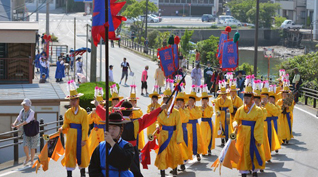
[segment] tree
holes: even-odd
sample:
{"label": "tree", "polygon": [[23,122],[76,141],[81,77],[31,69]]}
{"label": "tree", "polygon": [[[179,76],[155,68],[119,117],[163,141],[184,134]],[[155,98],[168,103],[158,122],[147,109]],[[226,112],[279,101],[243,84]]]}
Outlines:
{"label": "tree", "polygon": [[[259,19],[259,23],[260,27],[271,28],[272,23],[273,19],[278,9],[279,11],[280,7],[280,4],[278,3],[271,3],[267,2],[269,3],[260,3]],[[250,22],[254,24],[255,24],[256,8],[252,8],[246,13]]]}
{"label": "tree", "polygon": [[157,30],[152,30],[154,31],[149,32],[147,38],[148,36],[148,40],[149,44],[148,44],[150,48],[156,48],[157,46],[156,37],[157,39],[158,35],[159,37],[161,32]]}
{"label": "tree", "polygon": [[121,2],[126,1],[125,5],[123,7],[120,11],[119,13],[121,14],[122,13],[126,10],[127,7],[135,3],[137,1],[135,0],[118,0],[118,2]]}
{"label": "tree", "polygon": [[210,62],[212,66],[217,66],[219,63],[217,59],[216,58],[217,49],[218,47],[219,37],[214,37],[216,36],[211,35],[208,39],[201,41],[197,43],[197,48],[201,55],[201,59],[202,63],[206,64],[208,61]]}
{"label": "tree", "polygon": [[286,19],[285,17],[277,16],[273,18],[275,19],[275,25],[276,27],[280,27],[281,25]]}
{"label": "tree", "polygon": [[247,12],[254,7],[256,7],[256,5],[255,0],[233,0],[227,3],[227,4],[230,8],[232,16],[242,22],[247,22],[248,18],[247,16]]}
{"label": "tree", "polygon": [[191,31],[185,30],[184,34],[181,38],[180,44],[181,46],[181,50],[183,54],[183,55],[187,56],[188,55],[191,48],[191,46],[190,41],[194,31],[193,30]]}
{"label": "tree", "polygon": [[155,41],[156,41],[155,48],[159,48],[163,47],[164,44],[162,43],[165,42],[167,43],[168,39],[170,35],[170,32],[168,31],[160,33],[159,34],[156,38]]}

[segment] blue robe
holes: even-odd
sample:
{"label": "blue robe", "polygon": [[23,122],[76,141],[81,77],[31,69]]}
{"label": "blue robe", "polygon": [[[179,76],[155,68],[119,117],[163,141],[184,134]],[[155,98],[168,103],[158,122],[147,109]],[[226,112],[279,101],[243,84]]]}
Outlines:
{"label": "blue robe", "polygon": [[39,60],[41,56],[40,54],[37,54],[35,57],[34,63],[36,68],[40,68],[40,61]]}
{"label": "blue robe", "polygon": [[49,67],[46,68],[44,67],[40,64],[40,75],[42,79],[42,74],[45,74],[46,75],[45,79],[47,79],[49,76]]}
{"label": "blue robe", "polygon": [[55,77],[57,79],[63,79],[61,78],[65,77],[65,75],[64,71],[65,67],[63,63],[62,65],[59,60],[58,62],[57,60],[56,64],[56,68]]}

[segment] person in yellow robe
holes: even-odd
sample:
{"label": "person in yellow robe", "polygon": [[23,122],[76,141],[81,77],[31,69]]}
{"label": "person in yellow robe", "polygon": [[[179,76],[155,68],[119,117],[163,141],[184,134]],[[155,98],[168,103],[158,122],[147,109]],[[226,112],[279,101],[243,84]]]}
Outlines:
{"label": "person in yellow robe", "polygon": [[278,130],[278,134],[281,140],[283,140],[284,144],[288,144],[289,141],[292,137],[293,139],[292,129],[293,121],[293,117],[294,101],[292,100],[290,105],[287,104],[287,100],[286,100],[289,96],[290,93],[291,95],[289,88],[289,80],[284,81],[284,85],[282,93],[281,92],[282,98],[278,100],[276,104],[280,106],[281,108],[281,113],[279,117],[280,124]]}
{"label": "person in yellow robe", "polygon": [[202,134],[202,138],[206,147],[207,151],[207,153],[202,153],[206,155],[206,154],[211,155],[211,150],[215,148],[215,142],[214,125],[212,119],[213,113],[213,109],[209,104],[209,98],[213,96],[208,95],[208,90],[207,85],[202,85],[201,88],[201,98],[202,106],[200,107],[201,109],[202,116],[200,125]]}
{"label": "person in yellow robe", "polygon": [[72,172],[75,168],[77,164],[80,170],[81,177],[85,177],[85,169],[89,164],[89,153],[87,141],[88,137],[88,132],[89,128],[86,110],[79,106],[79,97],[84,94],[76,92],[76,88],[75,82],[69,82],[68,87],[70,91],[70,95],[65,98],[70,99],[70,103],[71,107],[66,112],[64,116],[64,121],[62,127],[58,130],[66,135],[65,156],[61,162],[63,166],[66,166],[67,174],[68,177],[72,177]]}
{"label": "person in yellow robe", "polygon": [[237,80],[235,79],[229,81],[230,85],[230,89],[227,91],[230,93],[230,97],[232,101],[233,108],[233,112],[230,115],[230,132],[233,132],[233,127],[232,125],[236,111],[237,111],[237,109],[243,105],[243,101],[237,94],[237,92],[241,89],[237,88]]}
{"label": "person in yellow robe", "polygon": [[[137,100],[140,99],[136,97],[136,89],[135,85],[131,85],[131,91],[129,99],[128,97],[129,102],[133,105],[134,108],[138,108],[137,104]],[[141,150],[145,145],[144,131],[142,130],[137,136],[137,145],[139,150]],[[129,118],[133,121],[140,119],[143,115],[143,113],[141,109],[137,109],[139,110],[133,110],[132,114],[133,115]]]}
{"label": "person in yellow robe", "polygon": [[223,79],[223,81],[220,81],[219,86],[220,90],[217,93],[221,96],[214,101],[215,107],[216,117],[215,122],[215,126],[214,130],[216,135],[216,138],[221,138],[221,145],[224,146],[224,144],[226,141],[227,143],[228,137],[231,132],[229,124],[230,122],[230,116],[226,113],[232,113],[233,111],[233,107],[231,99],[227,96],[226,87],[226,83]]}
{"label": "person in yellow robe", "polygon": [[[158,98],[159,99],[162,97],[160,96],[159,95],[159,86],[155,85],[153,91],[153,93],[149,94],[149,96],[151,99],[151,103],[152,104],[148,105],[147,109],[147,113],[149,113],[154,110],[160,107],[161,106],[158,102]],[[147,135],[153,134],[156,129],[157,125],[158,125],[157,120],[156,122],[150,125],[147,129]]]}
{"label": "person in yellow robe", "polygon": [[[180,147],[178,144],[183,142],[182,123],[181,124],[180,114],[178,110],[173,108],[169,113],[169,108],[172,102],[171,98],[168,104],[167,103],[167,108],[162,111],[159,115],[157,119],[158,123],[160,127],[160,131],[158,136],[159,150],[155,161],[155,165],[160,171],[161,177],[165,177],[165,169],[169,168],[173,168],[173,176],[177,176],[177,166],[184,163],[180,151]],[[163,101],[166,102],[170,96],[171,92],[170,87],[164,91]]]}
{"label": "person in yellow robe", "polygon": [[256,106],[253,100],[253,91],[251,85],[250,79],[250,75],[245,82],[247,84],[243,92],[244,96],[244,106],[241,106],[237,111],[234,118],[233,126],[236,131],[237,129],[236,147],[240,155],[239,161],[237,164],[233,163],[233,167],[237,168],[243,177],[246,177],[251,170],[253,173],[253,177],[257,176],[258,170],[264,167],[265,163],[264,153],[262,147],[263,140],[264,136],[263,132],[264,130],[263,125],[264,123],[263,112],[260,107]]}
{"label": "person in yellow robe", "polygon": [[[280,116],[281,112],[281,108],[280,106],[276,104],[276,96],[277,98],[276,91],[276,85],[270,85],[269,100],[269,102],[273,104],[275,107],[276,105],[276,107],[278,111],[276,115],[273,115],[272,119],[272,123],[274,127],[276,132],[279,139],[280,145],[282,141],[279,137],[278,134],[278,127],[280,124],[280,122],[278,118]],[[278,153],[278,150],[275,150],[276,153]]]}
{"label": "person in yellow robe", "polygon": [[[278,115],[280,110],[273,104],[268,101],[269,97],[269,85],[268,81],[264,81],[263,84],[264,85],[261,93],[263,97],[262,98],[262,104],[265,109],[266,109],[267,113],[265,121],[264,126],[267,131],[267,136],[269,144],[269,151],[275,151],[281,148],[279,139],[277,134],[273,123],[274,117]],[[270,162],[270,160],[268,160],[266,161]]]}
{"label": "person in yellow robe", "polygon": [[[89,157],[91,157],[95,149],[99,144],[100,142],[104,141],[104,136],[105,124],[101,122],[102,120],[97,114],[95,110],[95,108],[88,116],[88,125],[93,124],[93,128],[94,127],[91,131],[90,135],[88,138]],[[105,106],[103,105],[107,102],[104,100],[103,99],[103,92],[101,92],[96,94],[95,94],[95,98],[98,102],[100,105]],[[99,87],[97,91],[96,92],[96,87],[95,89],[95,93],[100,91]],[[95,101],[94,100],[90,103],[93,104],[94,104]]]}
{"label": "person in yellow robe", "polygon": [[206,147],[202,138],[201,128],[198,122],[198,119],[200,119],[202,115],[202,113],[200,107],[196,106],[195,107],[195,102],[200,100],[200,98],[196,96],[196,86],[193,86],[190,94],[188,94],[189,99],[187,108],[188,108],[190,115],[189,121],[187,125],[189,139],[188,144],[193,154],[197,156],[197,161],[201,162],[201,158],[200,154],[203,154],[207,152],[207,147]]}
{"label": "person in yellow robe", "polygon": [[[189,137],[187,127],[187,123],[189,122],[190,116],[189,111],[185,106],[185,102],[187,102],[188,98],[188,96],[184,93],[186,92],[179,92],[177,95],[176,99],[176,103],[175,108],[178,109],[179,113],[180,113],[180,117],[182,124],[183,140],[184,140],[183,142],[179,144],[182,157],[183,161],[190,160],[192,160],[192,153],[191,148],[187,145],[189,145]],[[184,163],[180,165],[180,171],[184,171],[185,170],[185,166]]]}

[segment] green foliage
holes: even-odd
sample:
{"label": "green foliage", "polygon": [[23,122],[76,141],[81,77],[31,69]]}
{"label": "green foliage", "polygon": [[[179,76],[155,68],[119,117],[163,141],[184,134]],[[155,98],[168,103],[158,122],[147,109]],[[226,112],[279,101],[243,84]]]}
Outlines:
{"label": "green foliage", "polygon": [[286,19],[285,17],[277,16],[273,18],[275,19],[275,25],[276,27],[280,27],[281,25]]}
{"label": "green foliage", "polygon": [[51,36],[51,40],[54,42],[58,42],[58,37],[53,34]]}
{"label": "green foliage", "polygon": [[163,47],[163,43],[164,41],[167,42],[170,36],[170,32],[168,31],[164,32],[160,32],[158,36],[156,37],[155,42],[156,42],[154,47],[157,48],[159,48]]}
{"label": "green foliage", "polygon": [[119,0],[116,2],[125,2],[123,1],[127,2],[125,4],[119,13],[121,14],[123,12],[127,9],[127,7],[135,3],[137,1],[135,0]]}
{"label": "green foliage", "polygon": [[160,31],[156,30],[154,30],[148,33],[148,38],[149,44],[148,44],[150,48],[155,48],[157,44],[156,45],[156,40],[157,36],[161,35],[160,34]]}
{"label": "green foliage", "polygon": [[193,30],[191,31],[185,30],[184,34],[181,38],[180,44],[181,46],[181,50],[184,56],[187,56],[188,55],[190,50],[191,50],[191,44],[189,43],[193,34],[194,31]]}
{"label": "green foliage", "polygon": [[236,70],[242,70],[246,72],[246,75],[250,75],[254,74],[254,65],[251,65],[247,63],[242,63],[241,66],[240,64]]}
{"label": "green foliage", "polygon": [[[84,95],[80,97],[80,105],[81,107],[86,109],[88,107],[92,108],[95,107],[94,105],[90,103],[93,99],[94,101],[94,90],[96,86],[101,87],[103,88],[104,92],[105,93],[106,93],[105,88],[106,87],[105,82],[87,82],[89,83],[85,83],[81,84],[77,90],[79,93],[83,93]],[[118,84],[114,82],[110,82],[109,84],[110,86],[114,84],[118,85],[117,86],[118,92],[120,88]],[[106,97],[104,93],[104,99],[106,99]],[[110,96],[108,97],[111,97],[111,94],[109,93]]]}
{"label": "green foliage", "polygon": [[[146,0],[143,0],[139,2],[137,1],[134,2],[128,6],[127,7],[123,12],[122,15],[128,18],[135,18],[146,13]],[[152,2],[148,2],[148,11],[151,12],[157,12],[158,10],[157,6]]]}
{"label": "green foliage", "polygon": [[[141,39],[140,43],[143,45],[145,40],[145,39],[146,38],[142,37],[141,37],[140,41]],[[138,43],[139,39],[140,38],[135,38],[134,41],[136,43]]]}
{"label": "green foliage", "polygon": [[293,58],[288,59],[288,60],[281,63],[281,68],[285,69],[288,74],[290,74],[290,79],[291,81],[294,75],[293,70],[296,66],[297,67],[300,73],[301,77],[303,81],[303,86],[313,89],[318,89],[318,69],[317,71],[318,65],[318,52],[314,53],[308,53],[310,54],[296,56]]}
{"label": "green foliage", "polygon": [[211,24],[211,28],[214,29],[218,29],[218,26],[213,24],[212,26]]}
{"label": "green foliage", "polygon": [[214,37],[216,36],[211,35],[208,39],[201,41],[197,43],[197,48],[201,55],[201,62],[205,64],[206,64],[208,60],[212,65],[212,66],[216,66],[218,65],[218,61],[216,58],[217,49],[218,47],[219,37]]}
{"label": "green foliage", "polygon": [[233,0],[227,3],[227,4],[230,8],[232,16],[242,22],[246,22],[248,18],[247,13],[248,11],[256,6],[255,0]]}

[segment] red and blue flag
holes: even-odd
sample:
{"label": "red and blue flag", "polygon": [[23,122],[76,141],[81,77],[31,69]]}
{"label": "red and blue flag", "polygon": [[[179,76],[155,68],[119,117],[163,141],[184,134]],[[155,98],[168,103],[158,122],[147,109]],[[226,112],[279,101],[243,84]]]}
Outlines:
{"label": "red and blue flag", "polygon": [[94,43],[96,47],[100,41],[101,36],[106,42],[105,35],[105,26],[109,27],[108,28],[108,38],[112,40],[118,40],[117,36],[116,38],[115,30],[118,28],[122,21],[126,21],[126,18],[122,16],[116,16],[125,4],[127,2],[122,2],[116,3],[116,0],[108,0],[108,19],[109,20],[105,21],[105,0],[94,0],[93,14],[92,23],[92,36]]}

